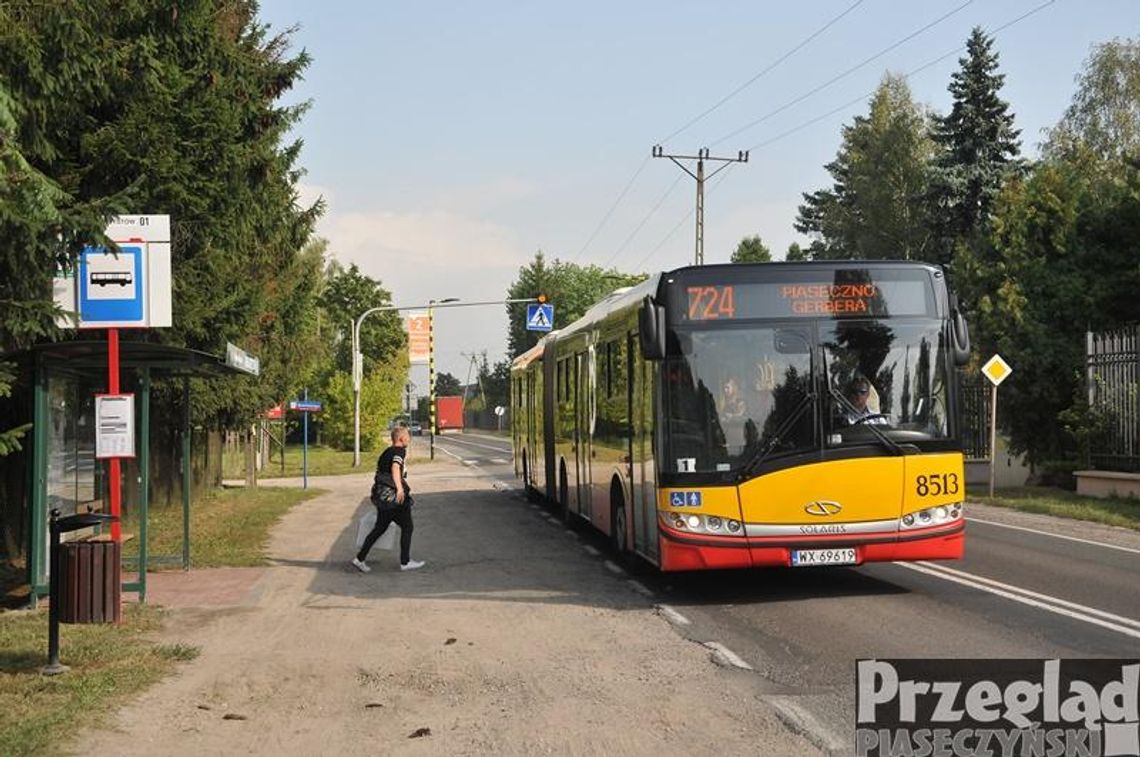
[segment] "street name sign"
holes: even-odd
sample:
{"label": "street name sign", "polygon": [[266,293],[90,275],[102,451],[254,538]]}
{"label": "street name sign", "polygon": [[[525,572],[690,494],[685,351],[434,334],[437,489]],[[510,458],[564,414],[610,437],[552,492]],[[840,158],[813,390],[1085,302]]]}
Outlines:
{"label": "street name sign", "polygon": [[322,402],[315,400],[294,400],[289,403],[290,410],[305,413],[320,412],[322,409]]}

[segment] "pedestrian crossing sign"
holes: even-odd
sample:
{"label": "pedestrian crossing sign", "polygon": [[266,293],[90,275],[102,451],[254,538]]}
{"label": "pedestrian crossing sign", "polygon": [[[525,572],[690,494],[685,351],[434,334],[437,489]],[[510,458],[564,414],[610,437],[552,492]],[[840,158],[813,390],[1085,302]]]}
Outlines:
{"label": "pedestrian crossing sign", "polygon": [[548,303],[534,303],[527,306],[526,330],[537,331],[547,332],[552,330],[553,326],[553,305]]}

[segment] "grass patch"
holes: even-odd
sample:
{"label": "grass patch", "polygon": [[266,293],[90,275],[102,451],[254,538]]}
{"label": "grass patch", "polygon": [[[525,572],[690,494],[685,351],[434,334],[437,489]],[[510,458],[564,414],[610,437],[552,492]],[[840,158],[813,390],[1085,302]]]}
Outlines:
{"label": "grass patch", "polygon": [[183,644],[160,645],[146,638],[162,626],[162,612],[159,608],[129,604],[124,607],[124,621],[119,625],[61,625],[61,661],[72,669],[66,674],[48,677],[38,672],[46,662],[47,610],[0,613],[0,754],[11,755],[57,753],[78,728],[97,724],[132,697],[173,670],[177,662],[197,656],[197,649]]}
{"label": "grass patch", "polygon": [[[383,450],[361,451],[361,467],[352,467],[353,453],[322,446],[310,446],[308,452],[308,476],[341,475],[372,472],[377,458]],[[290,445],[286,447],[284,468],[282,468],[279,450],[274,450],[271,463],[258,473],[260,478],[297,477],[302,476],[302,446]],[[223,453],[223,477],[231,479],[245,479],[245,460],[243,450],[226,448]],[[424,463],[429,461],[427,437],[415,437],[410,463]]]}
{"label": "grass patch", "polygon": [[995,497],[971,497],[971,501],[1029,512],[1063,517],[1140,530],[1140,500],[1119,498],[1102,499],[1082,496],[1064,490],[1042,487],[1022,487],[998,490]]}
{"label": "grass patch", "polygon": [[[257,487],[253,489],[235,488],[218,490],[209,496],[196,498],[191,508],[191,566],[198,567],[256,566],[264,564],[269,529],[294,505],[319,495],[322,491],[314,489]],[[148,541],[150,553],[154,555],[180,555],[182,551],[182,511],[179,506],[150,509]]]}

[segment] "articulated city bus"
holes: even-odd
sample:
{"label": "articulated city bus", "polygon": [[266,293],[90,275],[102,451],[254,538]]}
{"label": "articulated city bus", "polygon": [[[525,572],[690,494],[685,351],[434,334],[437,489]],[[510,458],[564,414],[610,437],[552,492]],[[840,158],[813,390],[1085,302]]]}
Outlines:
{"label": "articulated city bus", "polygon": [[613,293],[568,327],[550,334],[512,364],[512,429],[516,472],[528,488],[551,499],[567,519],[582,518],[608,535],[618,553],[635,552],[666,571],[763,566],[857,565],[873,561],[961,558],[964,545],[964,477],[957,416],[956,367],[969,359],[968,329],[940,268],[920,263],[845,261],[688,267],[653,276],[637,286]]}

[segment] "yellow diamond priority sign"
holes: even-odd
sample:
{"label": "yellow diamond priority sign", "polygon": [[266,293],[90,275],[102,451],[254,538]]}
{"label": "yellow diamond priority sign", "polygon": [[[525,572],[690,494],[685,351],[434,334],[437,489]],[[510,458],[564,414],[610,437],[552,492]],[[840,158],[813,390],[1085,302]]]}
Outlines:
{"label": "yellow diamond priority sign", "polygon": [[1012,368],[1004,361],[1000,355],[996,354],[986,362],[981,371],[995,387],[999,385],[1012,373]]}

